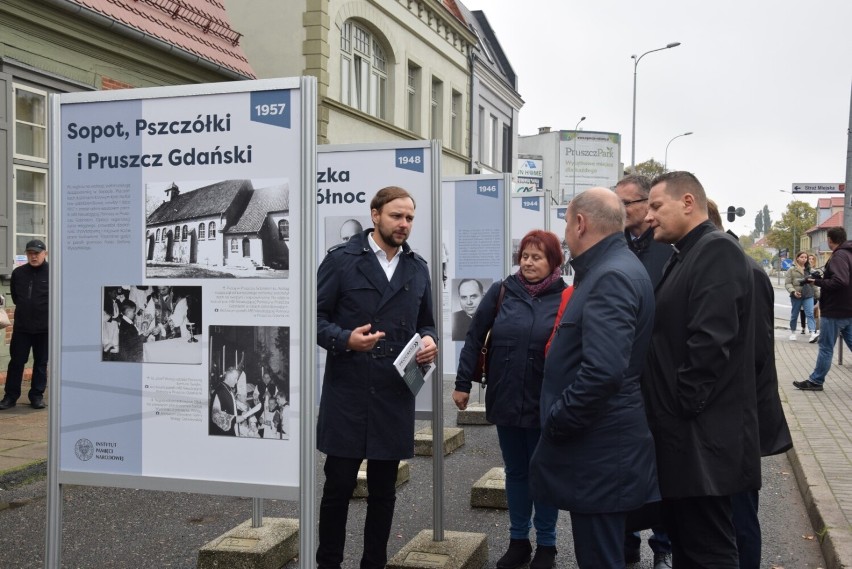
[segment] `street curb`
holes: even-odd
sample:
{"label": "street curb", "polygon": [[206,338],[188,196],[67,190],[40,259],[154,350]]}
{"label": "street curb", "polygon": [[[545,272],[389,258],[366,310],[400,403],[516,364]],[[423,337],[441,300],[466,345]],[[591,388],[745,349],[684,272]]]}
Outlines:
{"label": "street curb", "polygon": [[[846,526],[840,505],[835,498],[809,443],[802,433],[801,427],[798,423],[789,425],[794,447],[786,453],[791,464],[808,515],[815,532],[815,537],[819,541],[827,569],[848,569],[852,560],[852,528]],[[790,418],[795,417],[791,412],[786,401],[782,401],[784,410],[789,423]]]}

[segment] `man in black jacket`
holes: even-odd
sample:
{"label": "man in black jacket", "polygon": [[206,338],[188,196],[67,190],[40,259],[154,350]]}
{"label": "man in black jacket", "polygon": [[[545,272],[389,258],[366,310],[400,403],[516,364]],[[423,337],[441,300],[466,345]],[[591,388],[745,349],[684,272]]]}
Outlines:
{"label": "man in black jacket", "polygon": [[672,253],[671,245],[653,240],[653,232],[645,218],[648,212],[648,198],[651,185],[647,177],[640,175],[628,175],[618,182],[615,188],[615,192],[625,207],[626,217],[624,234],[629,247],[637,256],[647,271],[655,288],[659,282],[665,265]]}
{"label": "man in black jacket", "polygon": [[845,229],[838,226],[829,228],[827,232],[828,245],[833,253],[826,264],[823,278],[808,278],[807,282],[820,287],[821,293],[820,301],[821,319],[820,335],[818,339],[819,351],[814,371],[806,380],[792,382],[794,386],[803,391],[822,391],[826,376],[831,366],[835,342],[839,333],[852,351],[852,285],[852,241],[848,241]]}
{"label": "man in black jacket", "polygon": [[648,217],[655,240],[673,244],[675,251],[656,290],[656,314],[650,349],[642,384],[651,429],[655,439],[663,518],[673,544],[673,567],[702,567],[708,569],[730,569],[740,567],[732,514],[732,495],[760,488],[761,479],[755,365],[754,275],[740,246],[708,221],[706,193],[698,180],[689,172],[671,172],[658,177],[651,186]]}
{"label": "man in black jacket", "polygon": [[26,244],[27,264],[17,267],[12,274],[10,287],[12,299],[15,305],[14,325],[10,348],[10,361],[8,365],[4,397],[0,403],[0,410],[8,409],[15,406],[20,395],[24,367],[28,360],[31,348],[33,355],[33,367],[31,385],[28,395],[32,408],[43,409],[46,405],[43,397],[47,384],[48,338],[48,297],[49,267],[46,259],[47,251],[44,242],[35,238]]}

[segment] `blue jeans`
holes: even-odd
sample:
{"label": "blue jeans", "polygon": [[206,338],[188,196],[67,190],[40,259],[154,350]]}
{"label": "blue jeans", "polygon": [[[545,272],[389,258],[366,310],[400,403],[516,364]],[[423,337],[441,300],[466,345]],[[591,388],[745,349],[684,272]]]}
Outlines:
{"label": "blue jeans", "polygon": [[852,350],[852,318],[834,318],[823,316],[821,318],[821,329],[818,343],[819,349],[815,368],[812,374],[810,375],[809,380],[819,385],[823,384],[832,362],[834,347],[838,334],[842,336],[847,346]]}
{"label": "blue jeans", "polygon": [[804,310],[805,315],[809,332],[813,333],[816,329],[814,315],[814,301],[813,297],[809,298],[801,298],[791,297],[791,303],[792,305],[790,321],[790,331],[795,332],[797,323],[799,318],[800,310]]}
{"label": "blue jeans", "polygon": [[[505,483],[510,522],[510,539],[528,539],[531,525],[531,518],[536,530],[536,545],[556,546],[556,525],[559,509],[531,499],[529,485],[529,463],[540,437],[541,429],[501,426],[497,425],[497,430],[499,442],[504,462],[506,479]],[[534,505],[535,514],[532,518]]]}

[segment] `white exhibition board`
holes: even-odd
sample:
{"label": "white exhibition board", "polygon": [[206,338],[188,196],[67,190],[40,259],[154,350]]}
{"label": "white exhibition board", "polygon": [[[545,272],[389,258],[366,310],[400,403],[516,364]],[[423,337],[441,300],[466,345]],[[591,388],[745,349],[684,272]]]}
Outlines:
{"label": "white exhibition board", "polygon": [[518,265],[517,252],[521,240],[528,232],[534,229],[542,229],[546,227],[545,221],[548,213],[547,200],[548,196],[540,192],[535,194],[513,193],[511,201],[511,223],[512,257],[511,264],[514,268]]}
{"label": "white exhibition board", "polygon": [[55,387],[60,390],[59,482],[186,491],[298,500],[300,464],[300,308],[305,287],[300,268],[303,236],[314,232],[301,221],[306,167],[313,160],[314,132],[314,97],[303,97],[305,79],[296,78],[62,95],[58,105],[58,150],[61,158],[57,242],[62,270],[59,276],[61,355]]}
{"label": "white exhibition board", "polygon": [[[388,186],[399,186],[408,191],[415,200],[415,219],[408,242],[409,246],[427,261],[433,275],[433,195],[437,193],[432,143],[428,141],[318,146],[317,163],[317,264],[321,263],[328,249],[348,239],[353,232],[372,228],[370,202],[378,190]],[[418,415],[432,412],[432,383],[428,380],[416,396],[415,409]],[[325,367],[325,350],[318,347],[317,406]]]}
{"label": "white exhibition board", "polygon": [[472,175],[441,180],[442,244],[444,273],[442,295],[443,336],[441,346],[444,374],[454,375],[472,313],[478,308],[482,296],[476,293],[481,289],[483,295],[493,283],[505,277],[509,268],[508,247],[509,191],[506,178],[486,175]]}

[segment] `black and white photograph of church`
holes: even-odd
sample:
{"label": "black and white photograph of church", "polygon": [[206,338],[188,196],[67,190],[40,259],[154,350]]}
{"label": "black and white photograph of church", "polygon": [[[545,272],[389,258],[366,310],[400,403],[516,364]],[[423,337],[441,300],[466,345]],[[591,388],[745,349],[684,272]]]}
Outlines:
{"label": "black and white photograph of church", "polygon": [[188,188],[175,183],[148,184],[146,188],[146,240],[145,244],[146,276],[152,278],[287,278],[289,273],[289,186],[287,181],[261,184],[248,180],[226,180],[213,183],[184,183]]}

